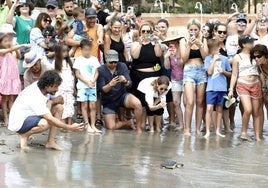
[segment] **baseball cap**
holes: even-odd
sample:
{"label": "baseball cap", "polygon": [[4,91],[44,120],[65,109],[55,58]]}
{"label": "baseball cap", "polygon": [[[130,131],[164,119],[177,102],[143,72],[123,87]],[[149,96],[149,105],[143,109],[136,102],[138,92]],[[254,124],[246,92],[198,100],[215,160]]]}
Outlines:
{"label": "baseball cap", "polygon": [[46,3],[46,7],[51,6],[56,8],[57,6],[58,8],[58,2],[55,0],[48,0],[47,5]]}
{"label": "baseball cap", "polygon": [[246,43],[252,43],[258,39],[252,37],[248,35],[246,35],[239,38],[239,43],[245,44]]}
{"label": "baseball cap", "polygon": [[109,50],[106,52],[106,56],[105,56],[107,61],[110,62],[118,62],[119,60],[117,51],[113,50]]}
{"label": "baseball cap", "polygon": [[85,10],[85,14],[86,18],[93,17],[97,17],[97,13],[96,13],[95,9],[91,8],[88,8]]}

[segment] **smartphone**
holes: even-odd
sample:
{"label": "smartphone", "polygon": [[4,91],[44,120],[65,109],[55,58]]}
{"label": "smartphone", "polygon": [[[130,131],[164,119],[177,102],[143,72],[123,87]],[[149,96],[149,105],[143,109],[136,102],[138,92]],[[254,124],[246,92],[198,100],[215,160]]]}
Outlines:
{"label": "smartphone", "polygon": [[116,70],[113,74],[113,78],[120,76],[119,72],[117,71]]}
{"label": "smartphone", "polygon": [[26,3],[27,0],[19,0],[19,2],[20,4],[25,3]]}
{"label": "smartphone", "polygon": [[150,42],[151,41],[154,39],[154,35],[152,34],[148,35],[147,34],[147,38]]}
{"label": "smartphone", "polygon": [[156,31],[159,31],[160,30],[160,26],[156,25],[155,28]]}
{"label": "smartphone", "polygon": [[134,7],[130,6],[128,6],[127,10],[127,14],[131,16],[135,15],[134,14]]}
{"label": "smartphone", "polygon": [[85,129],[87,124],[89,123],[83,123],[79,125],[81,126],[79,127],[83,127],[83,129]]}
{"label": "smartphone", "polygon": [[264,16],[268,16],[268,3],[263,3],[262,8],[262,12]]}
{"label": "smartphone", "polygon": [[175,44],[170,44],[168,49],[169,51],[174,52],[176,48]]}
{"label": "smartphone", "polygon": [[194,33],[190,33],[190,38],[195,38],[195,34]]}

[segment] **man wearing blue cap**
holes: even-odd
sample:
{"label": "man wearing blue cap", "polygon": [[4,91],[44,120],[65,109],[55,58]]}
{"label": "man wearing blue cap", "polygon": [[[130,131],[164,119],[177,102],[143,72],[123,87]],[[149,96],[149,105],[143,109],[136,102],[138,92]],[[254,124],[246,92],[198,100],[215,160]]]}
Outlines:
{"label": "man wearing blue cap", "polygon": [[102,10],[103,6],[106,2],[106,0],[92,0],[92,8],[96,10],[97,14],[97,17],[100,24],[104,26],[108,23],[115,17],[116,17],[119,11],[120,11],[120,7],[121,5],[120,6],[119,0],[114,0],[113,3],[114,12],[110,15]]}

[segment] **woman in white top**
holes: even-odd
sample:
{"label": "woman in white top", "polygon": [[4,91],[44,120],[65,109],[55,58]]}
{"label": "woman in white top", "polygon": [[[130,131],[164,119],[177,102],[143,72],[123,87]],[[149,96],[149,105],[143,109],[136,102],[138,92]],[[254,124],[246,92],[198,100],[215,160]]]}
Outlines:
{"label": "woman in white top", "polygon": [[144,94],[143,98],[144,97],[147,104],[146,105],[147,116],[148,116],[150,128],[150,132],[154,132],[154,122],[156,125],[156,130],[157,132],[161,132],[161,127],[162,117],[164,110],[163,108],[166,106],[166,95],[171,87],[170,79],[166,76],[162,76],[160,77],[152,77],[143,79],[139,84],[137,89]]}
{"label": "woman in white top", "polygon": [[242,120],[242,127],[241,140],[248,140],[247,131],[250,116],[252,113],[253,119],[253,123],[255,134],[255,138],[258,142],[260,139],[260,135],[261,113],[260,109],[261,107],[261,101],[262,95],[261,86],[258,69],[255,61],[251,61],[250,54],[250,50],[253,48],[255,39],[247,35],[244,35],[239,40],[239,45],[241,48],[241,52],[234,57],[232,69],[233,69],[232,74],[230,86],[228,95],[230,99],[233,95],[233,90],[237,81],[236,89],[241,101],[243,107]]}

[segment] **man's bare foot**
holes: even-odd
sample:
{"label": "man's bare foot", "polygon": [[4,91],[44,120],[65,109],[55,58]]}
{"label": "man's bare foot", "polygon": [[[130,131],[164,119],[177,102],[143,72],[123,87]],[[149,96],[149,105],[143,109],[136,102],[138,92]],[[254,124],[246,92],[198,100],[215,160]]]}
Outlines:
{"label": "man's bare foot", "polygon": [[217,135],[224,138],[226,136],[220,133],[221,132],[216,132],[216,136]]}
{"label": "man's bare foot", "polygon": [[133,119],[128,119],[130,120],[126,121],[126,125],[130,127],[134,130],[136,130],[136,128],[134,124]]}
{"label": "man's bare foot", "polygon": [[160,127],[159,129],[158,127],[156,130],[157,133],[160,133],[161,131]]}
{"label": "man's bare foot", "polygon": [[47,143],[45,146],[45,148],[50,149],[59,150],[57,151],[62,151],[63,149],[63,148],[54,142],[54,144],[52,141],[51,143]]}
{"label": "man's bare foot", "polygon": [[196,131],[196,136],[201,136],[201,132],[200,131]]}
{"label": "man's bare foot", "polygon": [[150,133],[154,133],[154,129],[153,128],[151,129],[150,127]]}
{"label": "man's bare foot", "polygon": [[29,148],[28,145],[28,140],[29,136],[24,134],[19,134],[20,140],[20,146],[22,150]]}

